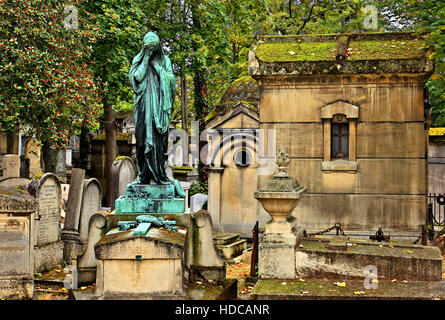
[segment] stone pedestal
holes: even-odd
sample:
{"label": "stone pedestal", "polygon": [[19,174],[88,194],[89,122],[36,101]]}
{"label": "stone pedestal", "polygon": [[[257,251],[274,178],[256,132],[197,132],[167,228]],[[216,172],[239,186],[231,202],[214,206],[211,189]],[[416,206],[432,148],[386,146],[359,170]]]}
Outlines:
{"label": "stone pedestal", "polygon": [[115,213],[170,213],[185,212],[185,198],[175,198],[175,187],[173,184],[169,185],[135,185],[127,185],[127,193],[123,196],[119,197],[115,202]]}
{"label": "stone pedestal", "polygon": [[259,267],[258,272],[260,278],[287,279],[295,279],[296,275],[296,262],[295,258],[296,236],[292,234],[286,234],[271,233],[265,234],[259,239],[259,252],[258,263]]}

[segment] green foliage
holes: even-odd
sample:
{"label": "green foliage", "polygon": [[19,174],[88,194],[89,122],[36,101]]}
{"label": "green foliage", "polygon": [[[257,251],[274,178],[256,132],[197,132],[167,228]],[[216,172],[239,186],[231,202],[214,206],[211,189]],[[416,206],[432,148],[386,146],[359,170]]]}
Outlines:
{"label": "green foliage", "polygon": [[70,132],[78,130],[83,126],[91,128],[95,126],[95,118],[98,112],[98,96],[95,80],[88,64],[91,51],[91,45],[96,39],[96,29],[88,12],[82,9],[82,0],[75,0],[70,3],[78,8],[78,16],[82,17],[78,30],[66,28],[64,22],[68,14],[64,12],[65,4],[57,0],[1,0],[0,8],[0,132],[16,131],[21,126],[25,131],[25,135],[30,136],[34,134],[39,141],[54,148],[65,148]]}
{"label": "green foliage", "polygon": [[93,48],[92,61],[93,59],[92,68],[96,77],[100,78],[99,85],[102,91],[102,97],[106,96],[109,102],[116,111],[125,110],[130,110],[132,106],[133,93],[129,84],[128,76],[133,57],[141,50],[143,37],[146,32],[150,31],[145,23],[146,19],[144,14],[141,9],[141,2],[133,0],[90,0],[86,2],[85,7],[94,17],[99,29],[98,39]]}
{"label": "green foliage", "polygon": [[36,272],[34,274],[34,278],[41,278],[42,277],[42,273]]}
{"label": "green foliage", "polygon": [[426,43],[434,48],[434,52],[430,57],[435,63],[435,71],[431,78],[427,81],[426,86],[429,92],[430,103],[432,107],[431,118],[433,122],[433,127],[445,126],[445,7],[442,0],[382,0],[376,3],[379,10],[385,13],[386,22],[388,30],[405,31],[424,31],[429,32],[429,41]]}
{"label": "green foliage", "polygon": [[208,181],[206,180],[202,181],[201,181],[198,183],[191,184],[189,192],[189,195],[192,196],[198,193],[207,194],[208,192]]}

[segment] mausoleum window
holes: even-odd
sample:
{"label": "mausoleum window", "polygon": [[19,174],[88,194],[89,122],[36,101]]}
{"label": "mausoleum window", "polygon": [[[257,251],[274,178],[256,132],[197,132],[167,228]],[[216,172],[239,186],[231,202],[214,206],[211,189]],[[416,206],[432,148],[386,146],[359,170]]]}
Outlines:
{"label": "mausoleum window", "polygon": [[358,107],[342,100],[338,100],[321,107],[321,116],[323,123],[323,140],[324,150],[322,166],[322,171],[346,171],[354,173],[357,169],[356,154],[356,127],[358,116]]}
{"label": "mausoleum window", "polygon": [[344,115],[335,115],[332,121],[331,128],[331,160],[335,159],[348,160],[349,152],[349,125]]}

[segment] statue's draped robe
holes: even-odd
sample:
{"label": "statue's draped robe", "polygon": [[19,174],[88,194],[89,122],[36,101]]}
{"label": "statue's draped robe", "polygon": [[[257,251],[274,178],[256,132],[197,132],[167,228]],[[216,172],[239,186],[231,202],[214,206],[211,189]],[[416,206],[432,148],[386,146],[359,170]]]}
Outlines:
{"label": "statue's draped robe", "polygon": [[171,111],[174,98],[176,82],[172,69],[170,60],[167,56],[163,55],[160,64],[159,73],[155,69],[150,62],[146,63],[143,58],[146,53],[142,50],[134,59],[129,73],[130,82],[134,92],[134,111],[136,134],[136,154],[139,173],[134,183],[149,184],[152,178],[158,184],[169,184],[174,183],[166,175],[164,167],[168,145],[168,140],[169,126],[171,118]]}

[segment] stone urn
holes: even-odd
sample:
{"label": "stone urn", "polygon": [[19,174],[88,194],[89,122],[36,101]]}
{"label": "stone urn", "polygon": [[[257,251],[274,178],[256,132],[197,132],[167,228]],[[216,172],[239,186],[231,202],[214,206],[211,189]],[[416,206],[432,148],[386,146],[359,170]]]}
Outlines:
{"label": "stone urn", "polygon": [[300,198],[307,189],[302,186],[300,186],[297,180],[288,175],[287,169],[290,159],[284,147],[280,147],[277,156],[278,173],[268,182],[265,188],[261,189],[254,193],[254,197],[260,202],[265,210],[272,218],[265,226],[265,233],[291,234],[292,230],[292,226],[287,220],[293,210],[298,204]]}

